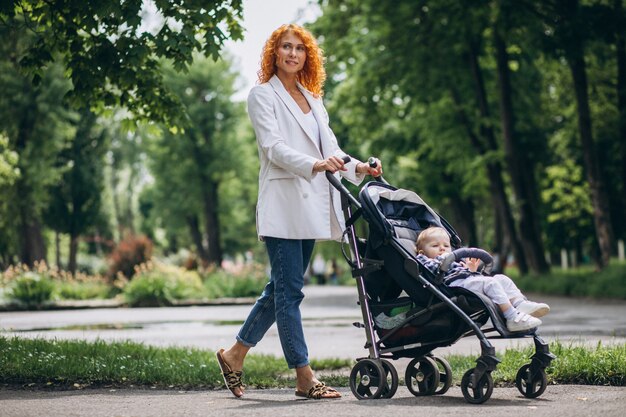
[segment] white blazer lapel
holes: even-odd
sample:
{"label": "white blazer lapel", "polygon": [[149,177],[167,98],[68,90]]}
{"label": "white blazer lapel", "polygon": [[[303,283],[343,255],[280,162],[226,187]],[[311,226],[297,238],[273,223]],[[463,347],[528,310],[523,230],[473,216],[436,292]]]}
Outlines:
{"label": "white blazer lapel", "polygon": [[[275,75],[268,80],[283,103],[291,113],[304,131],[309,139],[315,144],[316,148],[319,148],[319,144],[304,119],[304,114],[295,101],[289,94],[278,77]],[[301,90],[309,102],[309,103],[313,109],[313,106],[304,88],[298,84]]]}

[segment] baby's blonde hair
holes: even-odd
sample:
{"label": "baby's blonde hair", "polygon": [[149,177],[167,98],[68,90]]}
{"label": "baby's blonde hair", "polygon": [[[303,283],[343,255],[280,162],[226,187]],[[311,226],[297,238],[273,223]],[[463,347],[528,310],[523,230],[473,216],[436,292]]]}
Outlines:
{"label": "baby's blonde hair", "polygon": [[418,236],[416,242],[416,250],[419,254],[423,247],[429,239],[439,234],[443,234],[449,239],[449,235],[445,228],[436,226],[432,226],[423,230]]}

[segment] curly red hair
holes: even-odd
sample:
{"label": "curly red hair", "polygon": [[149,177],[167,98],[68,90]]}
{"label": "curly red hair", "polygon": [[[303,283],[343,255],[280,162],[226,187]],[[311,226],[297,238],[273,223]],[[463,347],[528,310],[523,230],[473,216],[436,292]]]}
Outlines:
{"label": "curly red hair", "polygon": [[297,74],[297,80],[308,90],[318,96],[323,96],[323,85],[326,79],[326,74],[323,63],[323,53],[312,34],[304,28],[295,24],[287,24],[281,26],[272,33],[264,45],[261,57],[261,68],[257,73],[259,83],[266,83],[276,72],[276,56],[282,38],[286,33],[290,32],[299,37],[305,46],[306,50],[306,60],[303,69]]}

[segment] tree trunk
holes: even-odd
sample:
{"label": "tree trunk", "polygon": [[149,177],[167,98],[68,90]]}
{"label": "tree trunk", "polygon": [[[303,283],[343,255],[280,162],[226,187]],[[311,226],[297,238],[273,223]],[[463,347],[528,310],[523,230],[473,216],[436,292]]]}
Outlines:
{"label": "tree trunk", "polygon": [[452,195],[450,198],[450,206],[455,219],[454,227],[464,244],[471,247],[474,247],[478,245],[477,233],[475,220],[475,207],[473,201],[469,199],[462,198],[458,195]]}
{"label": "tree trunk", "polygon": [[[621,161],[621,184],[622,182],[621,202],[622,212],[626,211],[626,41],[622,31],[617,31],[616,36],[617,74],[618,117],[619,122],[619,137],[618,142],[620,147]],[[616,16],[621,16],[623,12],[622,5],[622,0],[614,0]],[[625,230],[620,230],[623,239]]]}
{"label": "tree trunk", "polygon": [[46,250],[40,223],[38,220],[28,218],[28,214],[22,211],[21,216],[21,235],[22,239],[21,256],[21,262],[31,267],[36,263],[34,262],[42,261],[46,262]]}
{"label": "tree trunk", "polygon": [[60,246],[60,233],[57,231],[55,231],[55,257],[56,265],[58,269],[62,269],[61,259]]}
{"label": "tree trunk", "polygon": [[[34,192],[27,183],[30,177],[29,169],[37,169],[31,166],[22,166],[20,162],[19,166],[22,174],[16,183],[17,194],[20,200],[17,202],[19,213],[19,225],[21,244],[21,262],[32,267],[36,261],[46,261],[46,251],[40,220],[33,212],[31,200],[35,198]],[[37,95],[33,92],[29,92],[27,99],[33,104],[28,106],[28,111],[21,112],[21,117],[16,139],[16,149],[19,155],[25,150],[30,139],[33,133],[33,129],[38,116],[38,107],[34,104],[37,100]]]}
{"label": "tree trunk", "polygon": [[203,199],[206,235],[208,243],[208,258],[210,262],[220,266],[223,259],[220,237],[219,221],[217,209],[219,200],[217,191],[218,185],[215,183],[207,180],[203,189]]}
{"label": "tree trunk", "polygon": [[[193,151],[193,157],[196,164],[199,175],[198,179],[201,185],[201,190],[202,206],[206,238],[208,246],[207,251],[207,258],[210,263],[221,266],[223,258],[220,235],[220,226],[218,213],[217,211],[219,198],[217,193],[218,183],[212,180],[206,172],[209,161],[205,161],[204,153],[200,146],[194,139],[195,136],[190,129],[190,139]],[[211,143],[209,132],[197,132],[204,143],[203,148],[210,149]]]}
{"label": "tree trunk", "polygon": [[608,195],[605,182],[602,176],[596,148],[594,144],[592,130],[591,115],[589,106],[588,91],[585,62],[581,44],[579,43],[568,51],[568,62],[573,78],[578,114],[578,125],[582,146],[587,177],[590,186],[593,209],[593,216],[600,253],[600,262],[599,267],[604,267],[608,265],[612,253],[613,237]]}
{"label": "tree trunk", "polygon": [[[519,269],[521,274],[527,274],[528,268],[522,247],[519,241],[511,209],[506,192],[502,175],[502,165],[497,162],[488,162],[487,171],[493,203],[502,220],[502,224],[510,242]],[[487,141],[485,146],[475,135],[467,117],[462,115],[466,121],[465,125],[471,140],[478,152],[483,155],[490,151],[496,151],[498,148],[493,129],[490,125],[490,115],[486,92],[482,75],[478,60],[477,47],[471,43],[468,52],[468,61],[475,88],[476,98],[479,108],[480,115],[483,121],[480,125],[481,137]]]}
{"label": "tree trunk", "polygon": [[536,193],[537,188],[534,176],[534,165],[529,159],[523,147],[516,138],[514,124],[515,117],[512,102],[512,90],[508,58],[505,42],[494,27],[494,41],[496,53],[500,98],[500,114],[504,144],[505,156],[509,173],[519,212],[519,235],[523,251],[529,267],[533,271],[539,273],[549,272],[549,266],[545,258],[543,243],[541,237],[539,223],[534,203],[538,200]]}
{"label": "tree trunk", "polygon": [[492,274],[505,273],[506,263],[509,253],[509,244],[505,240],[503,229],[504,229],[503,223],[505,223],[497,209],[494,209],[494,247],[491,255],[494,257],[494,263],[492,269]]}
{"label": "tree trunk", "polygon": [[79,240],[79,236],[72,233],[70,235],[69,250],[68,265],[67,269],[73,276],[76,272],[77,268],[77,256]]}
{"label": "tree trunk", "polygon": [[110,183],[112,194],[113,212],[116,223],[117,223],[118,241],[122,241],[125,236],[124,224],[117,190],[118,182],[115,166],[111,166],[111,172]]}
{"label": "tree trunk", "polygon": [[204,246],[202,234],[197,216],[193,215],[189,215],[186,217],[186,221],[189,228],[191,237],[196,247],[197,252],[203,266],[206,266],[210,263],[207,252]]}
{"label": "tree trunk", "polygon": [[[499,250],[504,251],[504,242],[503,232],[507,235],[517,261],[520,272],[524,274],[528,271],[520,245],[514,243],[518,242],[512,213],[505,189],[504,182],[502,176],[502,166],[497,162],[488,162],[486,167],[491,199],[491,203],[494,208],[497,226],[496,229],[496,244]],[[480,155],[485,155],[488,150],[483,145],[478,138],[473,132],[471,124],[465,114],[460,109],[457,113],[466,129],[471,142]]]}

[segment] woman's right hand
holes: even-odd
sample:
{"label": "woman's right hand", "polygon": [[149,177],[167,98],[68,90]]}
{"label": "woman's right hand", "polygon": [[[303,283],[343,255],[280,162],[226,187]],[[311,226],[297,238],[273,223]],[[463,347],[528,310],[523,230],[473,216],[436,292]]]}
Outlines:
{"label": "woman's right hand", "polygon": [[381,161],[377,158],[371,157],[368,163],[361,162],[357,165],[356,170],[357,173],[368,174],[376,178],[382,176],[383,173]]}
{"label": "woman's right hand", "polygon": [[332,156],[323,160],[319,160],[314,164],[313,168],[313,172],[320,172],[329,171],[332,173],[339,171],[346,171],[345,165],[344,161],[340,158],[336,156]]}

